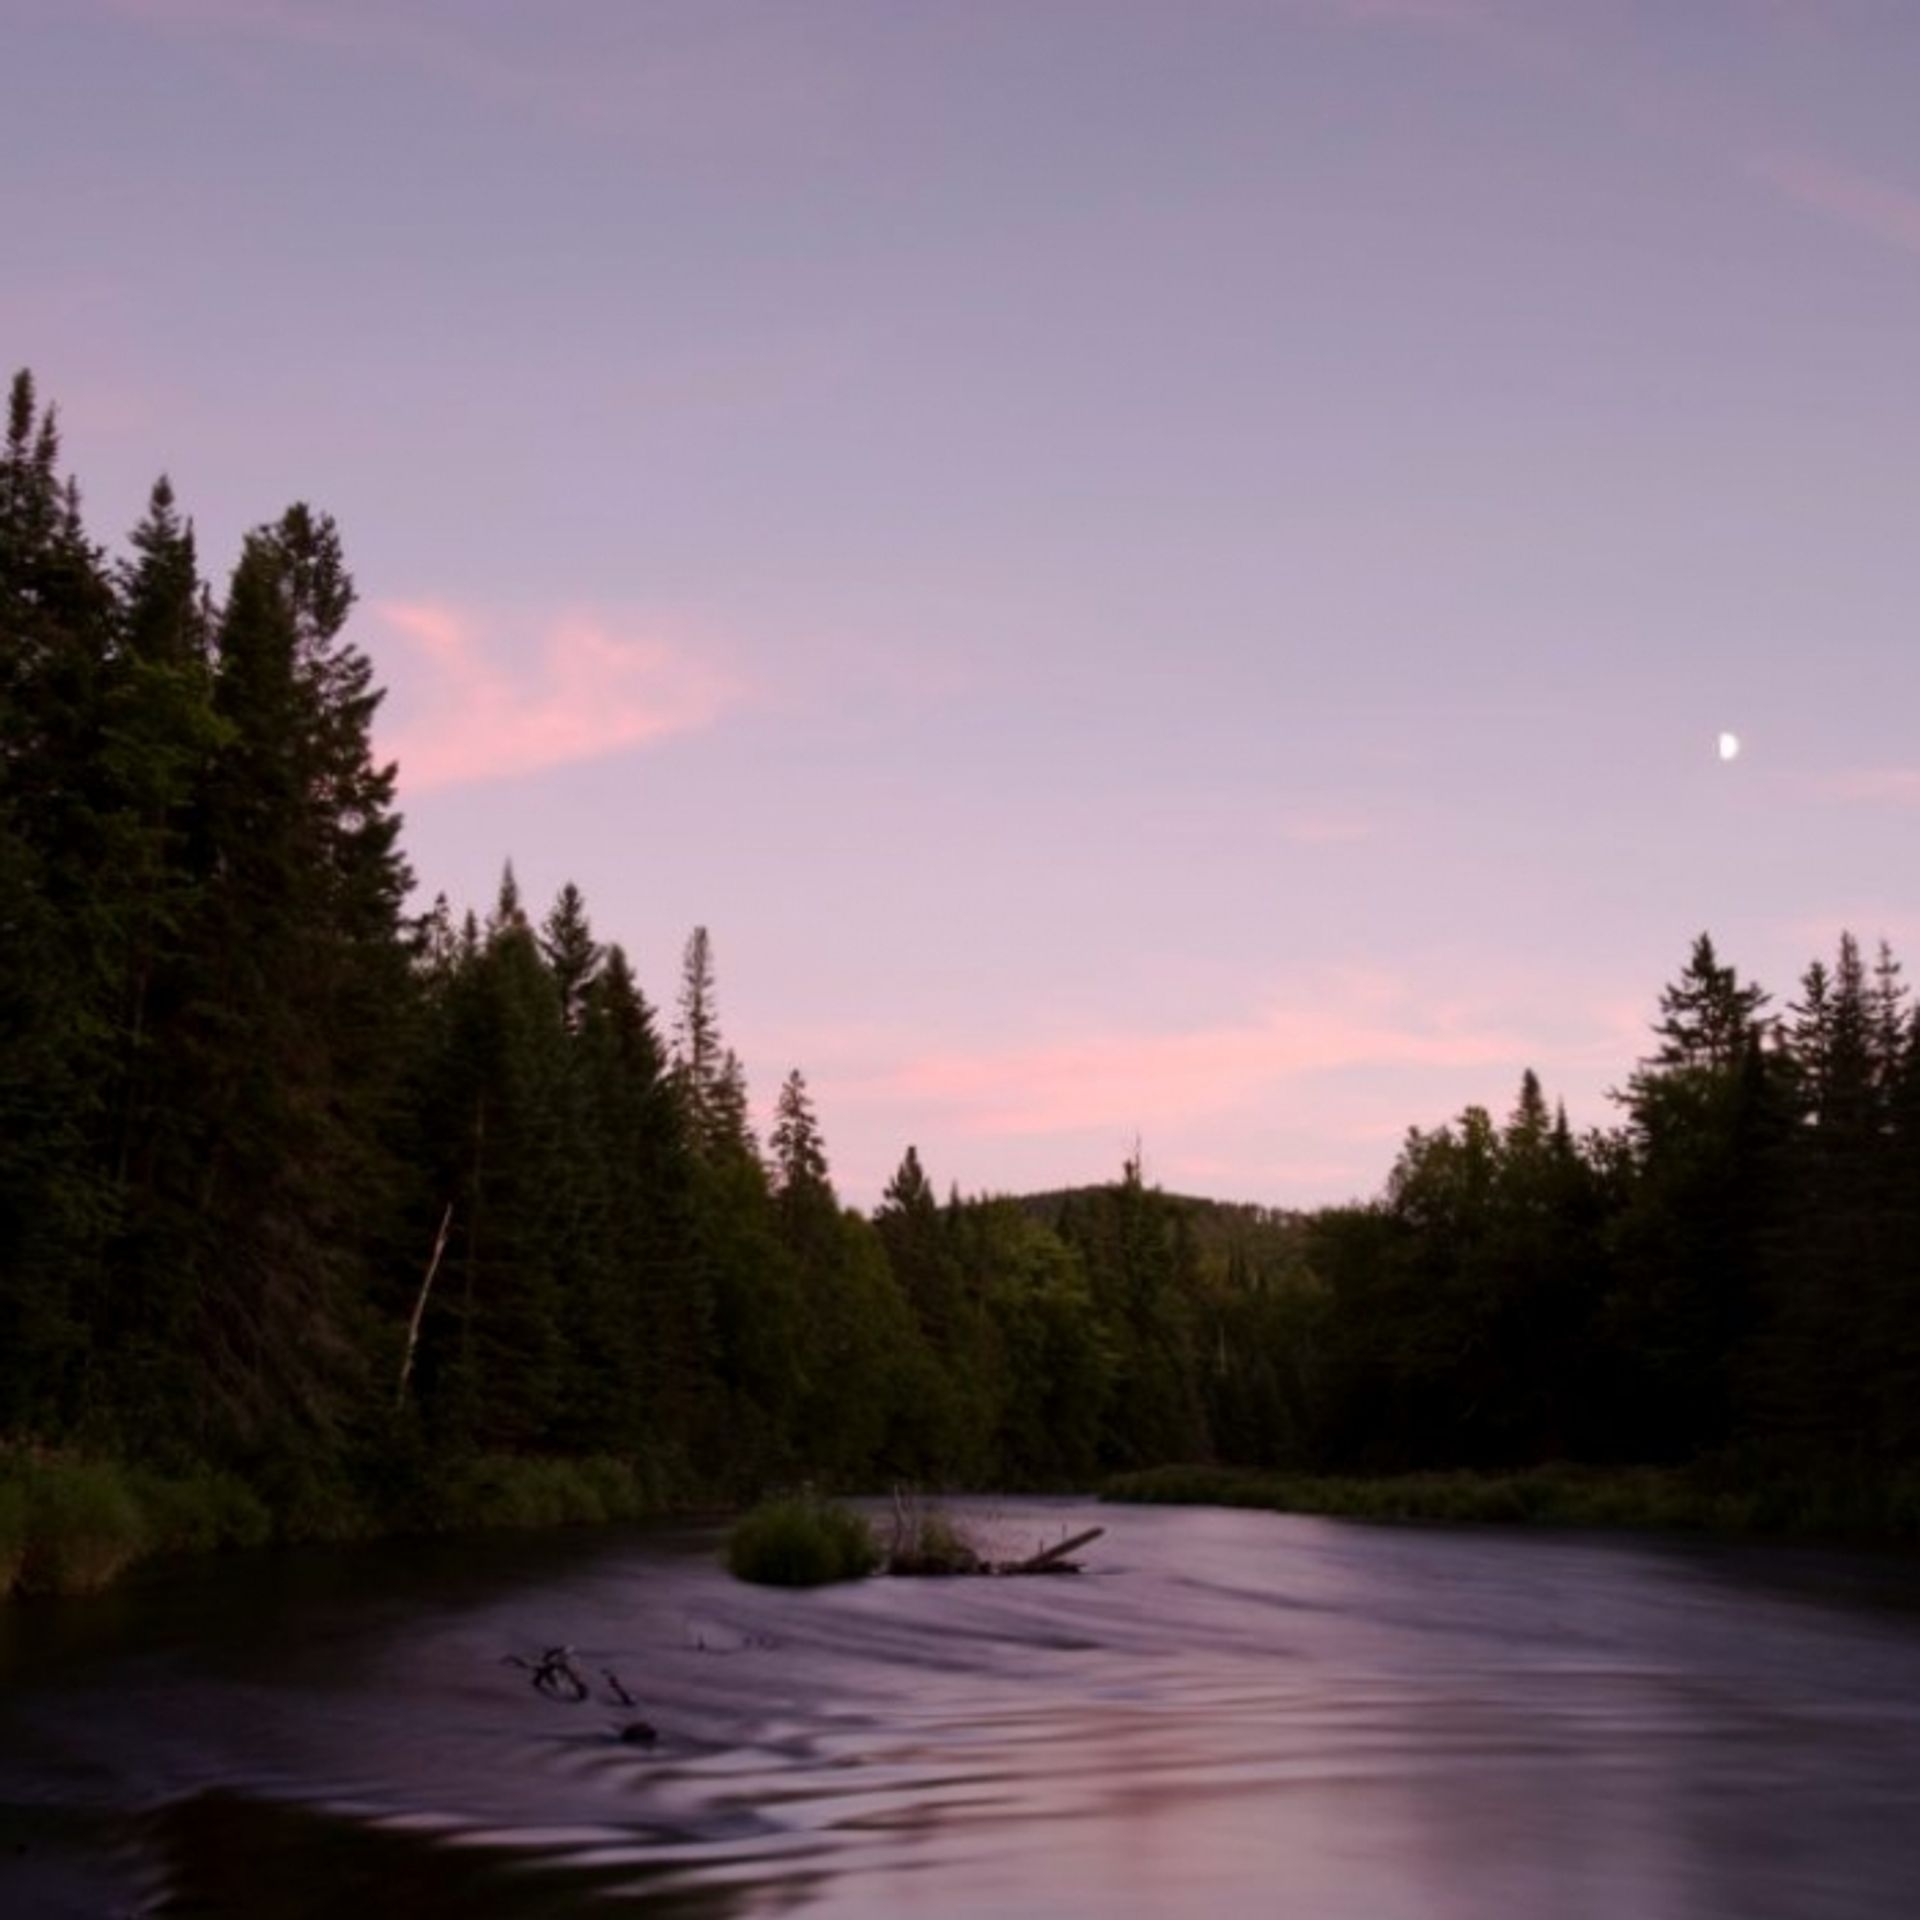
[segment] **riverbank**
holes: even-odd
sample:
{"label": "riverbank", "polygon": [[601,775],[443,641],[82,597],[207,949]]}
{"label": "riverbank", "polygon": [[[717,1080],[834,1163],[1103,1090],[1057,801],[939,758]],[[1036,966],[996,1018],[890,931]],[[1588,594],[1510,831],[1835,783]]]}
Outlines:
{"label": "riverbank", "polygon": [[1805,1478],[1744,1485],[1708,1470],[1545,1467],[1508,1473],[1440,1472],[1373,1477],[1277,1474],[1245,1469],[1171,1466],[1114,1477],[1102,1488],[1103,1499],[1127,1503],[1219,1506],[1381,1521],[1417,1521],[1712,1532],[1729,1535],[1920,1542],[1920,1477],[1906,1476],[1871,1483]]}
{"label": "riverbank", "polygon": [[664,1513],[687,1502],[665,1473],[642,1463],[602,1456],[576,1458],[481,1456],[424,1469],[377,1497],[333,1477],[280,1475],[263,1488],[227,1471],[202,1467],[168,1475],[109,1459],[16,1450],[0,1453],[0,1603],[13,1593],[71,1595],[101,1591],[136,1564],[157,1557],[299,1541],[364,1539],[397,1535],[600,1524]]}

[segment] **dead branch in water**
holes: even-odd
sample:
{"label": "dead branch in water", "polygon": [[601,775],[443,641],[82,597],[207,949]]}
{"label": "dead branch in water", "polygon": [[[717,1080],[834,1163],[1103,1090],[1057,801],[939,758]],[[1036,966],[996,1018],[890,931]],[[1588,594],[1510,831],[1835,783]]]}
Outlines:
{"label": "dead branch in water", "polygon": [[1021,1561],[1002,1563],[993,1569],[996,1573],[1009,1576],[1075,1572],[1081,1571],[1079,1565],[1066,1557],[1101,1537],[1105,1531],[1104,1526],[1096,1526],[1068,1538]]}

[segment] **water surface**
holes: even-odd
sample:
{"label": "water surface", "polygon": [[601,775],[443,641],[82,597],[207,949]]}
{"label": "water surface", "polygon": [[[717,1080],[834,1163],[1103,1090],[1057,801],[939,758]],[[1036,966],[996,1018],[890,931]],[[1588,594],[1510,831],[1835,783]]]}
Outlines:
{"label": "water surface", "polygon": [[[1095,1521],[1109,1526],[1080,1578],[873,1582],[801,1595],[744,1588],[717,1566],[718,1529],[685,1526],[243,1556],[165,1568],[97,1600],[0,1608],[0,1913],[475,1916],[613,1913],[1070,1916],[1294,1914],[1320,1920],[1908,1916],[1920,1911],[1920,1619],[1911,1564],[1838,1554],[1362,1525],[1260,1514],[1035,1502],[988,1510],[1003,1551],[1025,1550]],[[624,1708],[543,1700],[501,1656],[569,1642],[589,1674],[615,1669],[661,1733],[651,1748],[621,1743]]]}

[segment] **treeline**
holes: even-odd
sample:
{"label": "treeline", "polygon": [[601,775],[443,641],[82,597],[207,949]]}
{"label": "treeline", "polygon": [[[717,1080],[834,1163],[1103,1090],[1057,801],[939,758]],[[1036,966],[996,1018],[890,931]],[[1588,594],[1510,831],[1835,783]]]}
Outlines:
{"label": "treeline", "polygon": [[249,535],[221,593],[203,580],[192,529],[163,479],[119,560],[89,538],[53,421],[23,374],[12,384],[0,491],[0,1444],[239,1468],[284,1511],[408,1501],[447,1463],[505,1456],[610,1456],[646,1462],[650,1484],[711,1491],[810,1472],[837,1481],[1083,1482],[1102,1466],[1210,1447],[1195,1303],[1207,1272],[1178,1215],[1139,1183],[1072,1202],[1056,1230],[1009,1202],[939,1200],[911,1149],[871,1220],[840,1206],[804,1079],[789,1075],[765,1145],[753,1137],[743,1066],[722,1038],[707,934],[691,935],[670,1019],[649,1002],[626,953],[597,939],[577,890],[530,914],[509,875],[488,916],[410,913],[393,783],[369,742],[380,691],[345,629],[355,596],[334,523],[301,505]]}
{"label": "treeline", "polygon": [[1789,1473],[1879,1477],[1920,1462],[1920,1033],[1898,963],[1884,944],[1869,969],[1854,938],[1842,934],[1833,967],[1815,961],[1782,1014],[1700,937],[1680,978],[1663,993],[1655,1048],[1619,1093],[1625,1125],[1575,1140],[1530,1073],[1505,1124],[1474,1108],[1435,1133],[1412,1132],[1379,1204],[1330,1213],[1317,1221],[1311,1259],[1324,1287],[1322,1458],[1333,1465],[1511,1467],[1546,1461],[1715,1463],[1750,1481]]}
{"label": "treeline", "polygon": [[725,1043],[707,934],[687,940],[670,1009],[650,1002],[627,953],[598,939],[577,889],[529,910],[509,874],[488,914],[411,913],[393,781],[369,743],[380,691],[345,631],[354,593],[334,524],[301,505],[249,535],[221,593],[203,581],[192,530],[163,480],[119,560],[90,540],[54,432],[25,375],[14,381],[0,475],[0,1453],[52,1449],[239,1472],[281,1516],[430,1512],[434,1488],[483,1461],[613,1457],[662,1492],[723,1493],[805,1475],[840,1484],[1082,1485],[1107,1470],[1206,1460],[1312,1469],[1744,1458],[1878,1470],[1920,1449],[1920,1043],[1892,957],[1867,974],[1850,940],[1781,1020],[1701,942],[1664,1004],[1657,1049],[1624,1089],[1624,1126],[1576,1138],[1530,1076],[1504,1124],[1477,1110],[1409,1141],[1382,1200],[1309,1218],[1178,1201],[1146,1185],[1136,1158],[1112,1186],[1022,1200],[941,1198],[911,1147],[871,1218],[840,1206],[804,1077],[788,1075],[767,1140],[754,1137],[743,1065]]}

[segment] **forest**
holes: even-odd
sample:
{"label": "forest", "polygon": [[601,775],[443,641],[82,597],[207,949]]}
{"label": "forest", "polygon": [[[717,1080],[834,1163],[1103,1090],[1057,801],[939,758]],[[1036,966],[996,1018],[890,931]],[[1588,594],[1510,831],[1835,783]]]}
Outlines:
{"label": "forest", "polygon": [[335,524],[302,504],[253,531],[218,591],[204,577],[190,522],[164,479],[118,557],[88,534],[50,410],[25,373],[13,380],[0,473],[0,1465],[66,1457],[232,1477],[289,1537],[465,1516],[520,1463],[610,1463],[652,1502],[735,1497],[771,1484],[1087,1487],[1109,1473],[1180,1463],[1374,1475],[1438,1468],[1663,1467],[1891,1490],[1920,1462],[1920,1030],[1894,955],[1844,939],[1779,1006],[1699,937],[1663,994],[1644,1058],[1623,1065],[1616,1125],[1576,1135],[1529,1071],[1501,1116],[1474,1106],[1440,1127],[1412,1129],[1378,1198],[1305,1216],[1182,1200],[1146,1184],[1136,1158],[1106,1187],[1024,1198],[944,1194],[911,1145],[871,1217],[842,1206],[803,1072],[787,1072],[766,1139],[755,1138],[744,1066],[726,1042],[708,934],[655,929],[680,967],[656,999],[571,885],[550,903],[522,901],[510,872],[484,912],[415,903],[390,767],[370,745],[380,688],[347,631],[355,593]]}

